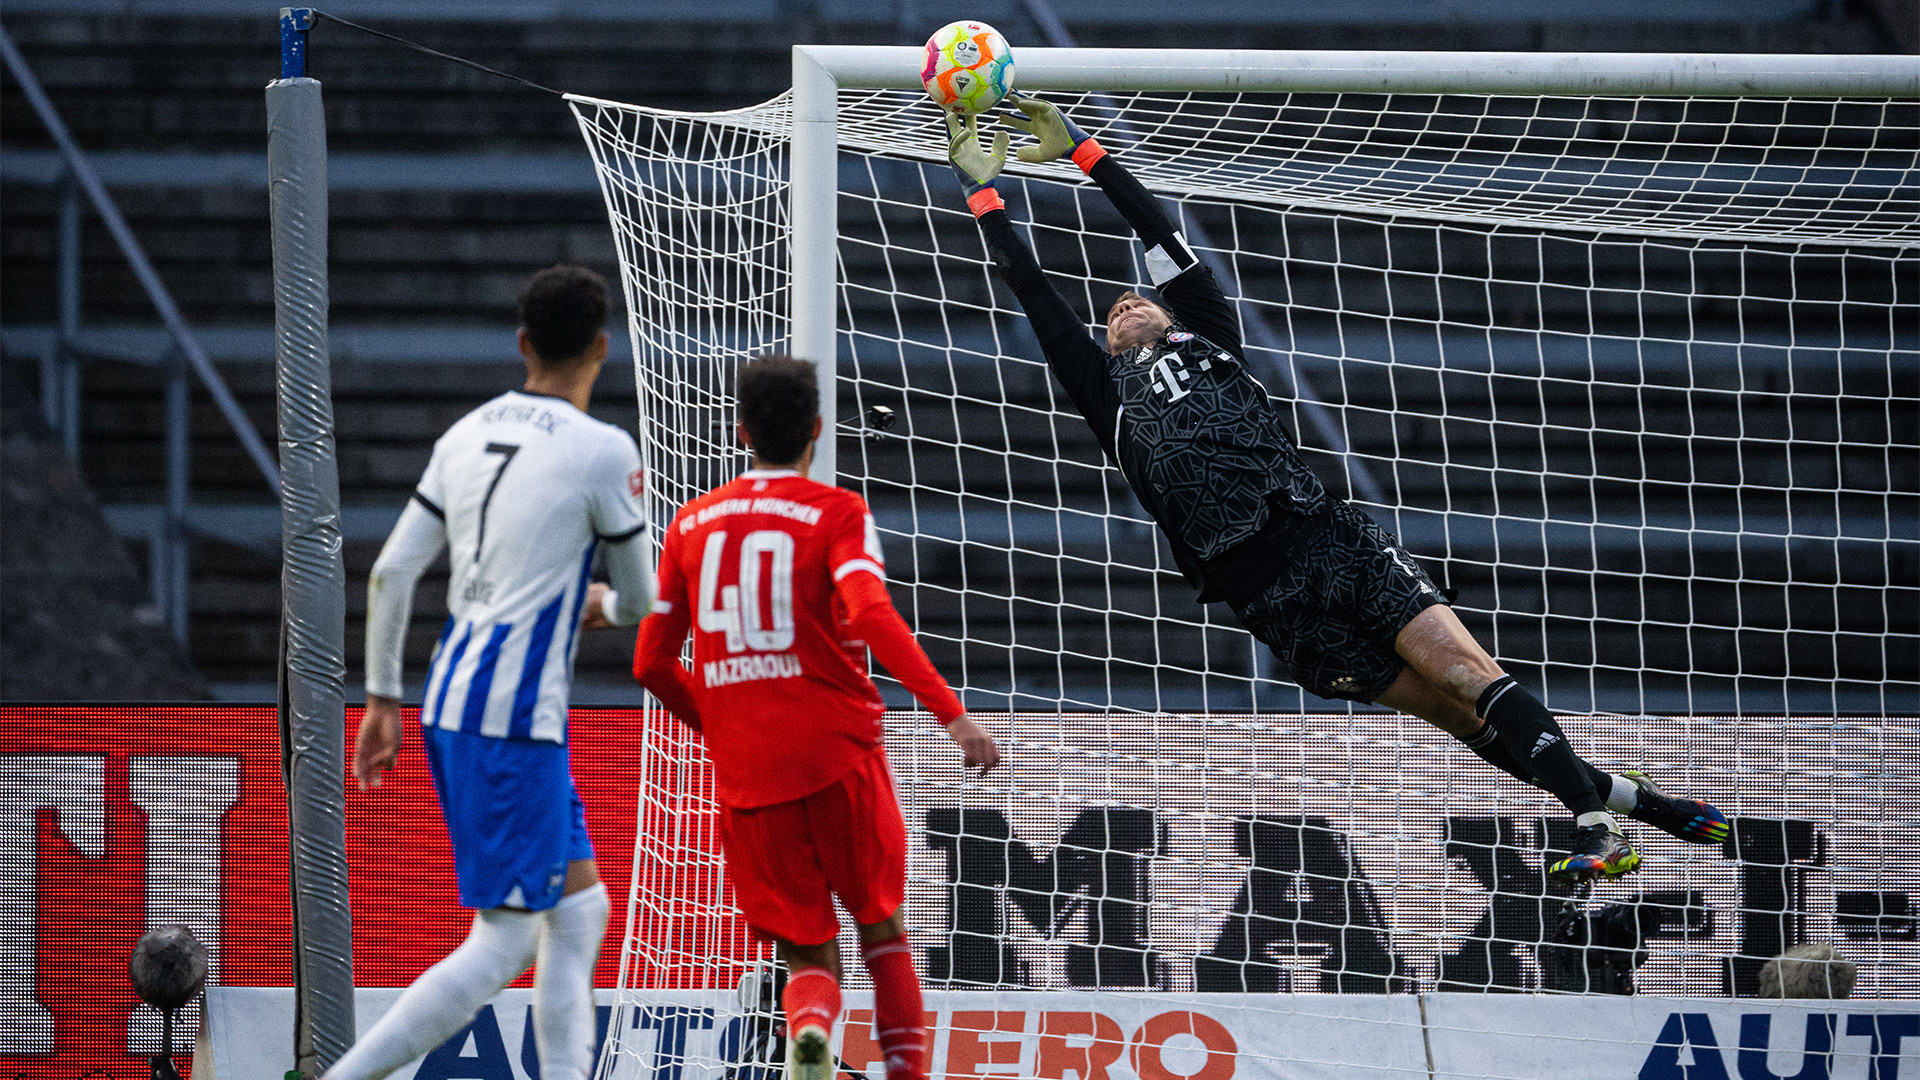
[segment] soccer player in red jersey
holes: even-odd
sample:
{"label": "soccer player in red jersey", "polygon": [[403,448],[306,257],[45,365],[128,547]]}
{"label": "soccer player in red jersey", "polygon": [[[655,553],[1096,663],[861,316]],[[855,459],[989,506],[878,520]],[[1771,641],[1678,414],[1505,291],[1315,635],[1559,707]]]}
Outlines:
{"label": "soccer player in red jersey", "polygon": [[[756,935],[776,942],[790,971],[783,1002],[789,1029],[789,1060],[796,1080],[827,1080],[834,1072],[830,1030],[841,1008],[835,894],[858,923],[864,961],[875,986],[874,1029],[891,1080],[923,1080],[922,997],[901,911],[906,879],[906,833],[882,741],[884,704],[865,667],[868,650],[935,715],[971,766],[993,769],[1000,757],[993,738],[971,719],[890,603],[875,522],[859,495],[806,477],[822,424],[813,364],[777,354],[750,360],[737,376],[738,435],[753,453],[751,470],[681,508],[664,536],[655,613],[643,621],[636,648],[634,676],[677,716],[703,734],[721,806],[722,842],[740,907]],[[679,663],[688,630],[694,631],[693,670]]]}

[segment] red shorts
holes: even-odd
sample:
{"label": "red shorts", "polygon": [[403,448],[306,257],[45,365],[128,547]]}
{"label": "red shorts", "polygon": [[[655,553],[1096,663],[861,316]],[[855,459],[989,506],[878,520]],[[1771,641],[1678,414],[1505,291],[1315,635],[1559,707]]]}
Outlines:
{"label": "red shorts", "polygon": [[822,944],[836,938],[840,926],[833,902],[835,893],[855,920],[863,925],[885,921],[904,900],[907,856],[905,827],[885,753],[877,748],[866,760],[830,786],[800,799],[751,809],[721,808],[721,826],[726,862],[739,906],[754,933],[762,939],[782,939],[802,946]]}

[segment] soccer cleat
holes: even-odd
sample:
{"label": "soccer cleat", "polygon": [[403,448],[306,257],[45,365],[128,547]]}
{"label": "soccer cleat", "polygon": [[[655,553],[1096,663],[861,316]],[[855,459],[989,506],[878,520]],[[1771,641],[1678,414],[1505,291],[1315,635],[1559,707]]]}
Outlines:
{"label": "soccer cleat", "polygon": [[834,1061],[827,1029],[816,1024],[810,1024],[801,1028],[790,1042],[788,1050],[788,1080],[833,1080],[835,1074]]}
{"label": "soccer cleat", "polygon": [[1571,854],[1551,864],[1546,871],[1549,876],[1577,881],[1617,877],[1638,869],[1640,858],[1623,834],[1602,824],[1595,824],[1576,830]]}
{"label": "soccer cleat", "polygon": [[1638,788],[1636,807],[1627,815],[1632,819],[1646,823],[1688,843],[1705,845],[1723,843],[1728,837],[1730,828],[1727,816],[1715,807],[1702,801],[1680,798],[1666,794],[1646,773],[1626,770],[1623,776]]}

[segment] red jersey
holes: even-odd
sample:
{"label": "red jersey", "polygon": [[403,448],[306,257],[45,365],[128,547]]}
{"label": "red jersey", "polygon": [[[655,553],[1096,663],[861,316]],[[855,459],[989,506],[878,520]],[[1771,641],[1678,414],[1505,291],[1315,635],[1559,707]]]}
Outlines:
{"label": "red jersey", "polygon": [[[655,613],[644,621],[636,648],[635,676],[680,717],[703,731],[721,803],[745,809],[800,799],[835,782],[881,746],[883,701],[867,672],[868,647],[944,724],[963,713],[959,701],[922,652],[888,600],[877,530],[864,500],[853,492],[809,480],[790,470],[754,470],[681,507],[663,540]],[[695,634],[691,672],[677,661],[688,630]]]}

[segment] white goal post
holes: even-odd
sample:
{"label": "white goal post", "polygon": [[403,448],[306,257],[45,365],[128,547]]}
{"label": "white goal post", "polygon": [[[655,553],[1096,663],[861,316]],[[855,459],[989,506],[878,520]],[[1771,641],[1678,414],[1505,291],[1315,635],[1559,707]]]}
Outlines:
{"label": "white goal post", "polygon": [[[1461,594],[1456,608],[1484,645],[1556,710],[1583,757],[1714,801],[1737,819],[1726,849],[1691,847],[1629,822],[1647,866],[1572,903],[1540,871],[1571,828],[1558,807],[1417,720],[1304,696],[1221,608],[1200,606],[1050,373],[1016,303],[995,277],[945,159],[945,135],[918,85],[918,48],[796,46],[792,93],[748,109],[699,115],[570,98],[597,165],[620,253],[654,520],[739,471],[727,395],[739,360],[777,350],[819,361],[825,422],[814,473],[863,493],[879,518],[895,600],[966,704],[1003,738],[1008,765],[985,781],[963,776],[952,748],[886,677],[889,749],[910,831],[909,929],[930,999],[929,1073],[1162,1080],[1177,1077],[1684,1077],[1719,1056],[1728,1076],[1859,1075],[1920,1054],[1920,1030],[1897,1046],[1920,985],[1920,727],[1920,57],[1026,49],[1015,43],[1016,85],[1059,103],[1161,197],[1239,309],[1249,356],[1324,481],[1379,520]],[[664,718],[649,726],[621,986],[601,1076],[764,1077],[767,1015],[749,985],[765,959],[729,905],[700,741]],[[1010,164],[999,188],[1053,283],[1089,319],[1146,275],[1127,227],[1071,165]],[[1799,943],[1828,943],[1858,967],[1855,1012],[1750,1003],[1769,957]],[[853,1075],[880,1076],[851,934],[839,1052]]]}

